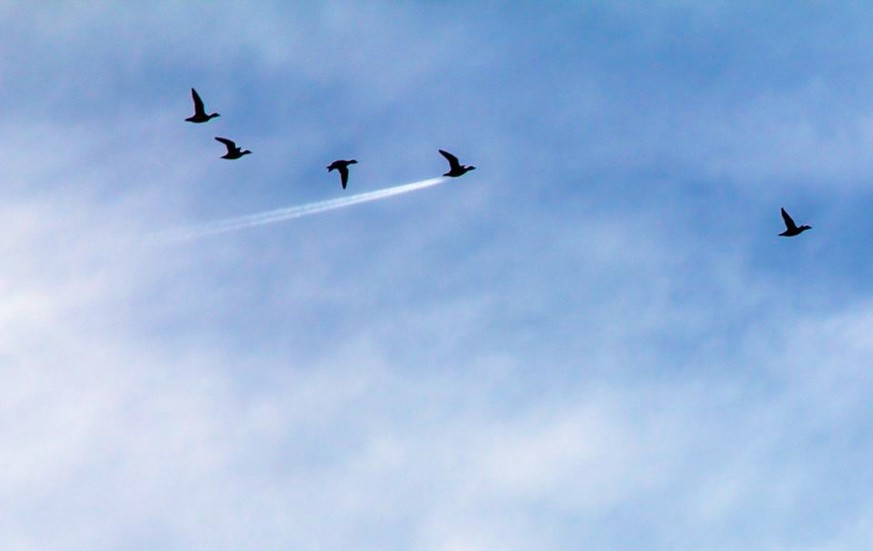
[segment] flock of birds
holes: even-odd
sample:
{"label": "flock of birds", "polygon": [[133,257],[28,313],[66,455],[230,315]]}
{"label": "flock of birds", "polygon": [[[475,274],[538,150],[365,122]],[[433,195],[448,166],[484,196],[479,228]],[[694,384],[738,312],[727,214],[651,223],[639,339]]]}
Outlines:
{"label": "flock of birds", "polygon": [[[196,90],[192,87],[191,92],[195,113],[184,120],[193,123],[204,123],[221,115],[217,113],[206,113],[204,103]],[[449,171],[442,175],[448,177],[458,177],[475,168],[474,166],[462,165],[456,156],[440,148],[439,152],[449,163]],[[231,160],[238,159],[252,152],[247,149],[243,150],[232,140],[222,137],[214,137],[215,140],[225,145],[227,151],[221,158]],[[342,188],[346,189],[349,176],[349,165],[358,164],[356,159],[346,160],[334,160],[327,168],[328,172],[337,170],[340,176]]]}
{"label": "flock of birds", "polygon": [[[220,116],[219,113],[206,113],[203,101],[196,90],[192,87],[191,92],[194,105],[195,113],[184,120],[194,123],[203,123]],[[449,171],[442,175],[448,177],[458,177],[476,168],[472,166],[462,165],[456,156],[440,148],[439,152],[449,163]],[[781,216],[787,229],[777,235],[788,237],[796,236],[807,230],[811,229],[810,225],[805,224],[798,226],[785,209],[781,207]],[[327,166],[328,173],[336,169],[340,176],[342,188],[346,189],[349,176],[349,166],[358,162],[354,159],[348,160],[339,159],[334,161]],[[225,145],[227,151],[221,158],[232,160],[238,159],[252,152],[247,149],[243,150],[232,140],[222,137],[215,137],[215,140]]]}

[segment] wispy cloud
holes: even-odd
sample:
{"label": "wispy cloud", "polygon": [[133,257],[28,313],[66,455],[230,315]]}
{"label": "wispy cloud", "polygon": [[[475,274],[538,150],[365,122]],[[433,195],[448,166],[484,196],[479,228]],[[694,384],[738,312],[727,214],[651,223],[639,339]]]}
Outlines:
{"label": "wispy cloud", "polygon": [[[288,8],[267,4],[139,8],[59,6],[50,18],[21,4],[0,12],[10,51],[2,70],[0,153],[7,179],[0,208],[0,389],[0,543],[9,548],[579,549],[857,548],[870,539],[868,399],[870,291],[864,243],[867,114],[864,99],[867,10],[852,7],[829,16],[806,6],[784,22],[777,7],[747,11],[729,4],[598,5],[529,10],[449,4],[363,7],[341,2]],[[142,248],[141,236],[169,227],[230,219],[234,228],[297,215],[281,205],[343,205],[380,195],[384,183],[418,181],[443,172],[442,146],[480,167],[459,185],[248,232],[227,232],[186,247]],[[782,201],[797,205],[815,228],[796,241],[777,238]],[[353,189],[343,195],[324,164],[346,153],[359,157]],[[225,163],[211,138],[220,130],[252,145],[245,163]],[[222,117],[203,126],[185,124],[194,84]]]}

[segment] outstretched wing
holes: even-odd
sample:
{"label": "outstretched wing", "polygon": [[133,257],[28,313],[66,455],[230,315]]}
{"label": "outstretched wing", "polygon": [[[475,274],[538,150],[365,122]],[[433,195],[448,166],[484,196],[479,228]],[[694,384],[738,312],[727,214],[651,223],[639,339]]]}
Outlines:
{"label": "outstretched wing", "polygon": [[439,153],[447,159],[452,169],[456,168],[460,168],[460,164],[458,159],[452,154],[446,151],[439,149]]}
{"label": "outstretched wing", "polygon": [[222,143],[227,147],[228,151],[230,151],[236,149],[236,143],[231,140],[225,138],[219,137],[218,137],[213,138],[217,141]]}
{"label": "outstretched wing", "polygon": [[794,221],[791,217],[785,210],[784,208],[781,208],[781,214],[787,229],[796,231],[797,227]]}
{"label": "outstretched wing", "polygon": [[201,113],[205,114],[203,102],[199,95],[193,87],[191,91],[194,104],[195,112],[199,114]]}
{"label": "outstretched wing", "polygon": [[347,166],[342,165],[342,166],[337,167],[341,177],[342,189],[346,189],[347,184],[349,175],[349,171]]}

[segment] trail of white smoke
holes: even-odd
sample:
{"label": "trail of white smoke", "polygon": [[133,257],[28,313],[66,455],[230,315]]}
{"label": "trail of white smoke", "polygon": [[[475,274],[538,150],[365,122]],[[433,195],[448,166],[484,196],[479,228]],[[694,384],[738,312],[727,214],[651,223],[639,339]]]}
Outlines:
{"label": "trail of white smoke", "polygon": [[439,177],[360,194],[317,202],[227,219],[166,233],[158,237],[158,241],[171,241],[190,240],[215,234],[231,232],[253,227],[292,219],[315,214],[390,197],[437,185],[446,181],[446,177]]}

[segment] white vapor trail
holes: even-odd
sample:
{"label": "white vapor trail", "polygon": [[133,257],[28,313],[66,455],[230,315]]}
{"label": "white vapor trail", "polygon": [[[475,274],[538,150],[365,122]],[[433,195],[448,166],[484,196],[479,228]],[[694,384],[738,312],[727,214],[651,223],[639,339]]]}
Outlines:
{"label": "white vapor trail", "polygon": [[191,240],[210,235],[236,231],[257,226],[279,222],[372,201],[383,199],[437,185],[446,181],[446,177],[439,177],[354,195],[316,202],[227,219],[165,233],[160,237],[159,241],[168,241]]}

